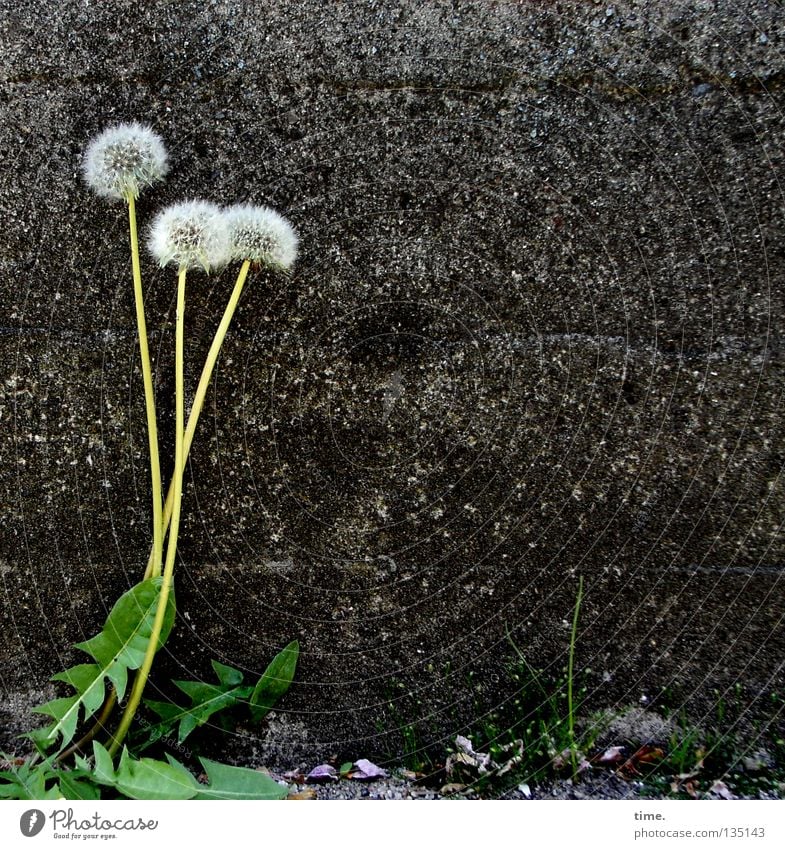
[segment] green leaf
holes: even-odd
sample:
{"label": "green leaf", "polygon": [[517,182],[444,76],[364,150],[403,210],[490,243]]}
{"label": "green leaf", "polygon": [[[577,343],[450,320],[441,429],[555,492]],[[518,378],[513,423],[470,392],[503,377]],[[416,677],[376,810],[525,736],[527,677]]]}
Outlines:
{"label": "green leaf", "polygon": [[97,741],[93,741],[93,748],[95,765],[93,772],[95,779],[98,783],[110,786],[114,786],[115,782],[115,773],[111,756],[108,751],[102,744]]}
{"label": "green leaf", "polygon": [[[137,670],[142,664],[151,634],[163,580],[160,576],[141,582],[122,595],[115,604],[101,632],[89,640],[75,645],[95,659],[115,686],[119,701],[124,697],[128,669]],[[156,651],[164,644],[172,628],[175,614],[174,593],[169,592],[164,620]]]}
{"label": "green leaf", "polygon": [[59,774],[58,787],[61,795],[68,800],[96,800],[100,799],[100,789],[91,781],[84,776],[80,777],[69,772],[61,771]]}
{"label": "green leaf", "polygon": [[82,756],[75,752],[74,757],[74,762],[77,768],[84,771],[88,772],[92,772],[89,762],[86,758]]}
{"label": "green leaf", "polygon": [[124,746],[118,769],[114,769],[111,756],[106,748],[95,740],[93,746],[95,765],[93,772],[93,780],[98,783],[113,787],[125,796],[135,799],[190,799],[196,794],[197,783],[191,774],[180,764],[173,765],[165,762],[147,758],[133,759]]}
{"label": "green leaf", "polygon": [[221,686],[217,686],[195,682],[178,681],[173,683],[187,695],[191,698],[192,703],[190,707],[183,712],[178,731],[178,742],[182,743],[195,728],[204,725],[213,714],[230,707],[247,698],[251,688],[236,687],[228,691],[222,690]]}
{"label": "green leaf", "polygon": [[237,686],[241,684],[243,680],[243,673],[239,670],[233,667],[221,663],[215,660],[211,660],[211,664],[216,675],[220,683],[226,687]]}
{"label": "green leaf", "polygon": [[168,753],[165,753],[165,756],[169,764],[183,773],[189,778],[192,778],[191,774],[185,766]]}
{"label": "green leaf", "polygon": [[250,708],[254,720],[259,721],[269,712],[279,699],[289,688],[294,676],[299,655],[299,643],[295,640],[280,651],[269,665],[256,685],[250,699]]}
{"label": "green leaf", "polygon": [[[47,715],[56,720],[54,724],[42,729],[37,729],[33,732],[35,741],[45,747],[53,742],[56,738],[57,732],[63,735],[63,745],[67,744],[74,736],[79,717],[79,708],[80,700],[78,695],[72,697],[55,699],[31,710],[35,713]],[[101,696],[103,699],[103,682],[101,682]]]}
{"label": "green leaf", "polygon": [[192,775],[182,766],[148,758],[133,760],[124,748],[117,771],[115,787],[128,798],[146,800],[184,800],[193,798],[200,787]]}
{"label": "green leaf", "polygon": [[94,713],[103,705],[104,691],[104,686],[94,686],[97,668],[95,664],[79,664],[51,677],[52,681],[63,681],[71,686],[78,692],[84,693],[83,703],[89,716]]}
{"label": "green leaf", "polygon": [[232,667],[212,661],[213,668],[218,679],[219,684],[210,684],[198,681],[176,681],[172,682],[190,699],[191,704],[185,708],[171,703],[146,700],[145,704],[161,717],[161,721],[147,728],[146,732],[148,739],[147,745],[171,733],[178,726],[178,742],[182,743],[194,729],[203,725],[217,712],[227,709],[247,700],[253,689],[249,686],[240,686],[243,679],[243,672]]}
{"label": "green leaf", "polygon": [[[62,738],[60,745],[63,749],[73,739],[80,717],[87,719],[94,714],[104,702],[106,680],[111,681],[117,693],[118,699],[122,699],[127,685],[128,669],[135,670],[141,666],[150,638],[163,579],[159,577],[147,580],[133,587],[118,599],[111,611],[100,633],[89,640],[75,645],[92,657],[95,663],[77,665],[54,676],[53,680],[65,681],[77,691],[75,696],[56,699],[34,709],[34,711],[51,717],[55,722],[43,729],[38,729],[30,735],[39,747],[45,749],[57,743],[58,737]],[[164,644],[173,626],[175,614],[174,593],[169,592],[163,625],[157,648]]]}
{"label": "green leaf", "polygon": [[116,772],[111,757],[105,747],[94,741],[93,746],[95,765],[90,771],[88,761],[82,757],[77,768],[69,770],[55,768],[51,759],[39,762],[31,767],[28,761],[10,770],[0,771],[0,798],[27,800],[99,800],[101,793],[97,784],[108,785],[130,799],[151,800],[222,799],[226,800],[279,799],[287,796],[288,788],[278,784],[267,775],[255,770],[224,765],[207,759],[200,759],[209,780],[209,785],[201,785],[183,764],[167,754],[167,762],[148,758],[134,759],[124,747]]}
{"label": "green leaf", "polygon": [[30,800],[39,799],[96,800],[100,798],[100,790],[96,787],[92,769],[86,759],[80,758],[81,763],[72,769],[58,768],[51,757],[31,765],[29,760],[9,771],[0,772],[0,798],[9,798]]}
{"label": "green leaf", "polygon": [[[267,775],[255,770],[224,765],[204,758],[200,759],[209,780],[209,785],[201,785],[183,764],[167,754],[167,761],[148,758],[134,759],[124,747],[116,773],[105,761],[101,769],[103,779],[121,793],[131,799],[152,800],[221,799],[225,800],[272,799],[284,798],[288,792],[288,787],[280,785]],[[96,773],[99,769],[99,758],[108,758],[108,752],[96,743]]]}
{"label": "green leaf", "polygon": [[132,748],[135,753],[139,753],[157,742],[163,737],[169,736],[182,715],[182,709],[173,703],[145,699],[143,703],[160,717],[160,721],[153,724],[147,723],[140,723],[131,729],[131,735],[134,739]]}
{"label": "green leaf", "polygon": [[260,719],[265,715],[289,687],[295,672],[299,651],[299,644],[295,640],[281,651],[271,663],[255,687],[243,686],[243,672],[215,660],[211,661],[218,683],[179,680],[173,682],[189,699],[190,705],[182,706],[168,702],[145,700],[145,704],[158,715],[159,721],[144,728],[143,737],[137,736],[134,746],[136,752],[142,751],[157,741],[174,733],[176,728],[178,742],[182,744],[195,729],[204,725],[217,713],[228,710],[249,700],[255,718]]}
{"label": "green leaf", "polygon": [[31,765],[27,760],[21,765],[10,770],[0,771],[0,798],[24,800],[43,800],[59,798],[58,787],[54,786],[47,788],[47,781],[53,772],[51,762],[47,760]]}
{"label": "green leaf", "polygon": [[38,798],[34,793],[34,786],[31,780],[25,780],[21,778],[16,770],[5,770],[0,772],[0,798],[8,799],[27,800]]}
{"label": "green leaf", "polygon": [[205,758],[199,758],[210,783],[206,786],[198,785],[198,792],[194,798],[198,800],[269,800],[285,798],[288,793],[288,787],[279,784],[266,774],[256,770],[225,765]]}

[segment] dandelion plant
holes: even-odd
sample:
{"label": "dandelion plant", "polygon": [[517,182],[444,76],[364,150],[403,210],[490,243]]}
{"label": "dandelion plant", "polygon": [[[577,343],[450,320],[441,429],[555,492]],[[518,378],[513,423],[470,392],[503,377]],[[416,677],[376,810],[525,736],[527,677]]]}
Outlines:
{"label": "dandelion plant", "polygon": [[[243,683],[243,673],[213,660],[219,684],[188,681],[174,682],[191,700],[187,706],[148,702],[147,707],[161,717],[141,744],[137,728],[130,746],[124,743],[142,699],[155,655],[167,639],[175,622],[174,580],[183,494],[184,467],[215,364],[251,267],[256,266],[287,272],[296,258],[298,238],[288,221],[269,208],[241,205],[224,210],[212,203],[198,200],[169,206],[154,218],[148,242],[150,252],[161,267],[172,266],[177,270],[177,301],[175,331],[175,420],[173,472],[164,506],[152,374],[147,339],[135,203],[141,191],[162,179],[168,170],[166,152],[160,138],[148,127],[128,123],[103,132],[90,144],[82,164],[86,181],[99,196],[128,204],[132,269],[149,438],[153,524],[152,545],[144,579],[124,593],[114,605],[99,635],[75,646],[91,658],[52,677],[69,685],[74,692],[34,709],[49,718],[49,724],[28,734],[39,752],[24,769],[14,772],[0,769],[0,796],[13,798],[35,785],[35,798],[100,798],[101,787],[134,798],[237,798],[278,798],[287,791],[254,771],[201,761],[211,780],[207,790],[178,762],[134,758],[133,746],[145,748],[176,729],[180,741],[216,713],[245,702],[254,721],[260,721],[292,683],[299,655],[299,644],[293,640],[275,656],[255,685]],[[186,280],[189,271],[213,272],[231,260],[241,263],[237,279],[207,356],[186,425],[184,371]],[[124,709],[115,732],[109,730],[113,711],[118,701]],[[88,742],[93,741],[93,764],[84,756]],[[76,731],[87,721],[92,726],[79,736]],[[117,769],[112,760],[122,746]],[[106,749],[95,737],[108,737]],[[65,761],[74,763],[70,770],[60,768]],[[137,673],[131,685],[129,673]]]}

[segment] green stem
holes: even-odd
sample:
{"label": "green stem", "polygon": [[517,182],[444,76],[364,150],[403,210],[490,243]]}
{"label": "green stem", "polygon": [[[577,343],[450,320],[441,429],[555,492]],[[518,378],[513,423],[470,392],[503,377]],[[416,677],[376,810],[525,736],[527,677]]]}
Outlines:
{"label": "green stem", "polygon": [[573,776],[574,781],[578,773],[577,751],[575,743],[573,694],[573,679],[575,646],[576,646],[579,615],[583,592],[583,576],[580,576],[578,592],[574,612],[570,642],[568,668],[568,679],[567,683],[568,689],[568,728]]}
{"label": "green stem", "polygon": [[[246,260],[241,267],[232,293],[208,353],[195,394],[193,403],[185,430],[184,441],[184,461],[187,460],[194,437],[198,421],[217,359],[240,298],[250,266],[250,261]],[[163,511],[163,534],[167,531],[171,518],[175,498],[174,480],[170,483]],[[150,556],[144,578],[154,577],[153,567],[155,551]]]}
{"label": "green stem", "polygon": [[133,280],[141,362],[144,386],[150,459],[153,525],[153,547],[149,567],[152,575],[160,576],[163,548],[162,490],[154,394],[151,365],[148,346],[140,265],[135,203],[134,195],[128,195],[128,204],[130,236]]}
{"label": "green stem", "polygon": [[181,267],[178,277],[175,366],[175,403],[176,411],[175,434],[175,458],[172,482],[173,490],[173,504],[169,537],[160,595],[151,633],[143,662],[136,676],[127,705],[109,749],[110,754],[114,755],[122,743],[133,720],[151,669],[162,629],[169,595],[173,581],[181,510],[184,466],[184,323],[186,269]]}

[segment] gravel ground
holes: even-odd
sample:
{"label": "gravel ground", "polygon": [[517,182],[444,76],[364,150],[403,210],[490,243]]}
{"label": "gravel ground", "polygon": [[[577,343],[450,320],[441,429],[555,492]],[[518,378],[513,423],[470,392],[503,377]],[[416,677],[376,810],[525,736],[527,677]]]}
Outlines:
{"label": "gravel ground", "polygon": [[[517,800],[550,799],[612,799],[637,798],[644,792],[651,796],[642,781],[627,780],[607,769],[585,772],[577,784],[570,780],[544,781],[536,785],[525,782],[517,783],[508,775],[491,780],[487,776],[480,782],[473,782],[467,773],[460,782],[460,768],[452,771],[449,757],[445,768],[426,776],[400,767],[371,780],[359,780],[355,773],[320,781],[311,774],[306,778],[300,770],[276,775],[276,779],[290,783],[294,798],[307,799],[437,800],[442,799],[494,799]],[[354,766],[368,765],[374,773],[377,767],[367,761],[360,761]]]}
{"label": "gravel ground", "polygon": [[[602,772],[584,777],[578,784],[569,780],[549,782],[531,788],[526,785],[520,785],[504,792],[485,791],[480,794],[442,794],[439,788],[422,786],[400,775],[392,775],[388,778],[367,782],[344,780],[318,785],[299,783],[291,785],[294,798],[326,800],[429,800],[459,799],[544,800],[622,800],[667,798],[642,781],[628,781],[610,772]],[[772,791],[762,791],[755,795],[740,794],[724,797],[717,792],[705,798],[717,800],[724,798],[741,799],[774,800],[782,798]]]}
{"label": "gravel ground", "polygon": [[[611,773],[588,776],[577,785],[568,780],[550,783],[531,788],[526,785],[520,785],[504,792],[487,791],[480,793],[442,793],[438,787],[421,786],[410,779],[394,775],[386,779],[367,782],[345,780],[317,785],[299,783],[292,786],[295,797],[334,800],[404,800],[483,799],[526,800],[609,799],[640,799],[645,788],[642,782],[625,780]],[[652,794],[647,792],[644,797],[652,799]]]}

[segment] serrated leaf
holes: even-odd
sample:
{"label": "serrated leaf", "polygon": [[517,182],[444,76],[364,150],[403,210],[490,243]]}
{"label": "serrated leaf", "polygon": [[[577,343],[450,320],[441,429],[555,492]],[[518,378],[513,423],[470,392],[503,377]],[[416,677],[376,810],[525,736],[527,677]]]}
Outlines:
{"label": "serrated leaf", "polygon": [[[152,629],[163,579],[159,577],[146,580],[136,585],[120,597],[113,607],[101,632],[89,640],[74,645],[95,659],[115,686],[119,701],[124,697],[128,669],[135,670],[140,667],[144,659]],[[175,614],[174,594],[170,591],[167,601],[167,608],[156,651],[164,644],[172,628]],[[116,673],[120,677],[115,680]]]}
{"label": "serrated leaf", "polygon": [[47,725],[42,727],[34,729],[23,736],[25,736],[33,742],[39,754],[45,754],[47,749],[51,747],[50,730],[52,725]]}
{"label": "serrated leaf", "polygon": [[188,707],[182,707],[172,703],[145,701],[145,704],[161,717],[161,721],[145,730],[151,743],[169,734],[178,726],[178,742],[182,743],[194,729],[203,725],[217,712],[233,707],[249,698],[252,688],[248,686],[239,686],[244,678],[241,671],[214,661],[212,664],[218,678],[219,684],[210,684],[198,681],[186,681],[182,680],[172,682],[192,701]]}
{"label": "serrated leaf", "polygon": [[212,715],[220,711],[234,706],[242,699],[247,697],[249,688],[236,687],[228,691],[223,691],[220,686],[204,685],[197,682],[174,682],[183,692],[191,698],[193,704],[184,712],[180,722],[178,732],[178,742],[182,743],[194,729],[205,724]]}
{"label": "serrated leaf", "polygon": [[215,660],[211,660],[211,664],[218,680],[221,684],[227,687],[237,686],[241,684],[244,678],[242,671],[230,666],[221,663]]}
{"label": "serrated leaf", "polygon": [[59,795],[56,785],[47,789],[46,783],[52,772],[51,762],[47,761],[39,762],[32,766],[27,761],[20,766],[8,771],[0,771],[0,798],[24,800],[38,800],[57,799]]}
{"label": "serrated leaf", "polygon": [[[134,759],[124,747],[116,772],[104,766],[103,775],[111,778],[110,784],[118,791],[129,798],[144,800],[183,800],[190,799],[215,800],[259,800],[284,798],[288,792],[288,787],[280,785],[264,773],[251,769],[229,766],[203,758],[199,759],[210,783],[206,785],[199,784],[183,764],[167,754],[165,761],[148,758]],[[99,757],[108,757],[106,750],[101,747],[96,749],[96,770]]]}
{"label": "serrated leaf", "polygon": [[288,787],[278,784],[269,776],[256,770],[226,765],[203,758],[199,758],[209,781],[207,786],[197,784],[198,792],[194,798],[198,800],[271,800],[284,798],[288,793]]}
{"label": "serrated leaf", "polygon": [[181,763],[168,753],[165,753],[166,760],[170,765],[179,770],[186,776],[189,778],[192,778],[192,776],[188,769]]}
{"label": "serrated leaf", "polygon": [[63,771],[59,774],[57,785],[61,795],[68,800],[96,800],[100,799],[100,790],[95,784],[83,777],[79,777],[68,772]]}
{"label": "serrated leaf", "polygon": [[111,756],[106,748],[99,741],[93,741],[94,760],[95,764],[93,772],[96,781],[112,787],[115,783],[115,773]]}
{"label": "serrated leaf", "polygon": [[[159,577],[141,582],[122,595],[114,605],[100,633],[89,640],[75,645],[96,660],[95,664],[80,664],[54,676],[53,680],[64,681],[74,687],[76,695],[51,701],[33,710],[51,717],[56,721],[43,729],[38,729],[30,735],[38,747],[49,748],[61,738],[61,747],[65,747],[73,739],[80,717],[87,719],[99,709],[105,698],[105,680],[111,681],[120,700],[125,693],[128,670],[140,668],[150,638],[163,579]],[[163,626],[158,642],[158,649],[165,642],[173,625],[175,613],[174,593],[169,592]]]}
{"label": "serrated leaf", "polygon": [[115,787],[128,798],[146,800],[184,800],[194,798],[200,787],[192,775],[180,765],[176,766],[163,761],[147,758],[134,760],[124,748],[116,774]]}
{"label": "serrated leaf", "polygon": [[93,747],[95,763],[92,776],[94,782],[110,786],[129,798],[151,800],[179,800],[192,798],[197,790],[197,783],[191,774],[180,764],[176,765],[148,758],[134,759],[124,746],[117,770],[114,769],[111,756],[105,747],[94,740]]}
{"label": "serrated leaf", "polygon": [[0,798],[9,799],[26,799],[38,798],[31,795],[32,782],[21,780],[16,770],[5,770],[0,772]]}
{"label": "serrated leaf", "polygon": [[74,762],[77,768],[86,772],[92,772],[91,767],[88,760],[84,757],[75,752],[74,757]]}
{"label": "serrated leaf", "polygon": [[253,719],[258,722],[271,710],[281,696],[287,692],[293,680],[299,655],[299,642],[295,640],[288,644],[284,649],[280,651],[269,665],[256,685],[250,699],[250,707]]}
{"label": "serrated leaf", "polygon": [[[55,699],[31,710],[35,713],[44,714],[56,720],[54,724],[42,729],[37,729],[32,733],[35,740],[45,746],[52,743],[58,733],[62,734],[64,745],[68,743],[74,736],[79,718],[79,712],[80,698],[78,693],[76,696]],[[103,698],[103,689],[101,694]]]}
{"label": "serrated leaf", "polygon": [[19,795],[19,785],[10,774],[4,771],[5,772],[0,772],[0,799],[17,799],[24,798]]}
{"label": "serrated leaf", "polygon": [[[148,741],[142,744],[142,748],[156,742],[162,737],[167,735],[172,731],[179,720],[182,717],[183,709],[171,702],[164,702],[146,699],[143,703],[160,717],[160,721],[154,724],[145,724],[143,729]],[[136,752],[136,745],[134,749]]]}
{"label": "serrated leaf", "polygon": [[85,694],[83,701],[88,716],[92,714],[103,704],[104,694],[104,688],[92,686],[101,669],[95,664],[81,664],[70,668],[53,676],[51,680],[56,681],[62,681],[72,686],[77,692]]}

